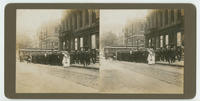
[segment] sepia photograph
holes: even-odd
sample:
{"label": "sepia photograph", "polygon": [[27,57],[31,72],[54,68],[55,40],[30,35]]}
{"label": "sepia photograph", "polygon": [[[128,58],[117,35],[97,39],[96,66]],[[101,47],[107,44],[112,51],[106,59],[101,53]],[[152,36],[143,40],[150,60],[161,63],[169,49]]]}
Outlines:
{"label": "sepia photograph", "polygon": [[167,8],[165,9],[17,9],[16,12],[16,93],[93,93],[126,94],[184,94],[184,9],[173,9]]}
{"label": "sepia photograph", "polygon": [[16,20],[17,24],[16,43],[16,93],[93,93],[98,92],[99,68],[99,10],[97,9],[17,9]]}
{"label": "sepia photograph", "polygon": [[145,94],[184,94],[184,25],[184,9],[107,9],[105,10],[101,10],[100,17],[100,65],[101,63],[100,72],[100,91],[106,93],[118,93],[122,94],[126,93]]}

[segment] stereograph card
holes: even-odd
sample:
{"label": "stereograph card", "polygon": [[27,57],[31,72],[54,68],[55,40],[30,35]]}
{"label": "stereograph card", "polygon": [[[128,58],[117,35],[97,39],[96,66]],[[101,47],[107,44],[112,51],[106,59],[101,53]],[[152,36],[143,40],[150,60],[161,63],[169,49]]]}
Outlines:
{"label": "stereograph card", "polygon": [[193,98],[196,93],[196,9],[194,5],[190,4],[128,4],[124,3],[118,4],[96,4],[84,3],[80,4],[72,3],[61,4],[57,3],[53,4],[25,4],[15,3],[6,5],[5,12],[5,95],[9,98],[51,98],[55,99],[66,98],[81,99],[79,98],[96,99],[105,99],[118,98],[122,99],[133,98],[141,99],[152,98],[182,98]]}

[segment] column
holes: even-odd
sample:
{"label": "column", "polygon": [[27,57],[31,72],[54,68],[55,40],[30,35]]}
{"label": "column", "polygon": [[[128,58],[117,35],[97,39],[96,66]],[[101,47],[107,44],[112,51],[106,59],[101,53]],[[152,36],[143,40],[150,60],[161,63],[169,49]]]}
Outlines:
{"label": "column", "polygon": [[[96,48],[99,49],[99,33],[97,33],[96,36]],[[99,31],[98,30],[98,32],[99,32]]]}
{"label": "column", "polygon": [[161,25],[160,18],[161,14],[160,16],[160,11],[158,9],[157,14],[157,27],[160,27]]}
{"label": "column", "polygon": [[163,22],[162,20],[162,26],[165,26],[165,10],[163,8],[162,13],[162,18]]}
{"label": "column", "polygon": [[99,14],[100,16],[99,11],[99,9],[97,9],[95,10],[96,18],[97,19],[99,19]]}
{"label": "column", "polygon": [[150,25],[151,27],[149,28],[153,28],[153,16],[154,18],[153,12],[150,18]]}
{"label": "column", "polygon": [[88,37],[88,49],[91,49],[91,43],[92,45],[91,41],[92,43],[91,38],[91,34],[89,34]]}
{"label": "column", "polygon": [[80,16],[80,12],[77,12],[77,29],[81,28],[80,27],[80,18],[81,20]]}
{"label": "column", "polygon": [[89,25],[89,14],[88,9],[86,9],[85,16],[85,21],[86,25]]}
{"label": "column", "polygon": [[177,9],[174,9],[174,23],[178,22],[177,21],[178,16],[178,12]]}
{"label": "column", "polygon": [[165,26],[168,25],[168,9],[165,9],[165,16],[164,14],[165,18]]}
{"label": "column", "polygon": [[73,13],[72,18],[72,28],[74,31],[75,27],[75,15]]}
{"label": "column", "polygon": [[77,15],[75,11],[74,14],[74,29],[77,29]]}
{"label": "column", "polygon": [[82,11],[82,27],[86,26],[85,25],[85,21],[86,13],[85,12],[87,11],[83,10]]}
{"label": "column", "polygon": [[154,19],[155,15],[154,14],[154,10],[152,13],[151,23],[152,21],[152,28],[154,28]]}
{"label": "column", "polygon": [[158,18],[159,13],[158,10],[156,10],[155,15],[156,15],[155,20],[156,24],[156,28],[158,28],[159,24],[158,26],[159,23],[157,22],[159,21]]}
{"label": "column", "polygon": [[156,28],[156,15],[157,17],[156,13],[156,9],[154,12],[154,28]]}
{"label": "column", "polygon": [[68,16],[68,27],[71,31],[71,16]]}
{"label": "column", "polygon": [[82,12],[83,14],[82,9],[79,13],[80,17],[80,28],[83,26],[82,21],[82,17],[83,19]]}
{"label": "column", "polygon": [[88,10],[89,16],[88,15],[89,19],[89,25],[93,24],[92,23],[92,10],[90,9]]}
{"label": "column", "polygon": [[173,9],[168,9],[168,25],[172,24],[171,23],[171,10]]}
{"label": "column", "polygon": [[160,27],[162,27],[163,23],[163,15],[162,10],[158,11],[160,12],[160,17],[159,15],[160,22],[159,20],[160,24]]}

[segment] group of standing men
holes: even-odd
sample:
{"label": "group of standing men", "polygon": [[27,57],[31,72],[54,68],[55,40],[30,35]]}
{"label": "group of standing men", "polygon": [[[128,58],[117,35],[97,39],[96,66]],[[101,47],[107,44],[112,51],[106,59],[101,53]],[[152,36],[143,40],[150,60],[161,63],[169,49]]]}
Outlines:
{"label": "group of standing men", "polygon": [[81,51],[77,50],[73,51],[75,52],[71,52],[70,57],[71,57],[70,62],[71,60],[71,64],[83,64],[84,67],[91,64],[91,61],[94,65],[97,61],[97,54],[98,54],[97,50],[93,49],[90,49],[86,50],[79,50]]}
{"label": "group of standing men", "polygon": [[183,47],[179,46],[175,47],[175,45],[173,48],[173,46],[169,48],[164,48],[158,49],[155,51],[156,57],[156,61],[167,61],[169,64],[175,62],[176,60],[181,61],[183,57],[182,57],[184,53],[184,51]]}

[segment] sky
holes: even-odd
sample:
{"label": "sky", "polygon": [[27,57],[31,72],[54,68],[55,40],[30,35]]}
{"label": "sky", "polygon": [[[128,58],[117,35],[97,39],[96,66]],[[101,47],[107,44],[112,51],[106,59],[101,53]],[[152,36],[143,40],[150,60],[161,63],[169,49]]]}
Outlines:
{"label": "sky", "polygon": [[63,10],[61,9],[58,10],[54,9],[17,9],[17,19],[16,17],[17,25],[17,36],[24,35],[22,34],[28,35],[32,37],[32,36],[36,36],[37,32],[38,32],[42,25],[50,23],[55,23],[56,21],[56,23],[60,21],[63,14]]}
{"label": "sky", "polygon": [[[37,32],[38,32],[42,25],[54,22],[58,22],[61,21],[64,9],[18,9],[17,12],[17,35],[26,34],[26,35],[35,36]],[[105,32],[107,32],[111,31],[117,34],[121,33],[122,29],[126,23],[130,20],[133,20],[139,18],[143,18],[147,15],[148,11],[149,10],[144,9],[136,10],[128,9],[122,10],[124,9],[109,9],[105,10],[101,10],[100,13],[100,30],[101,34]]]}
{"label": "sky", "polygon": [[[59,23],[61,20],[64,13],[64,9],[17,9],[17,32],[17,37],[19,37],[23,35],[27,35],[34,39],[38,37],[37,34],[40,30],[41,26],[47,24]],[[132,20],[143,19],[148,14],[148,10],[144,9],[134,9],[136,10],[130,9],[108,9],[104,10],[100,10],[100,34],[102,35],[106,32],[110,32],[110,31],[117,35],[122,34],[122,30],[124,26],[128,21]]]}
{"label": "sky", "polygon": [[125,25],[128,21],[134,21],[132,20],[142,19],[146,17],[149,11],[150,10],[144,9],[137,10],[127,9],[122,10],[124,9],[109,9],[107,10],[101,10],[100,13],[100,31],[101,35],[105,34],[107,32],[112,32],[117,35],[122,34],[122,30]]}

